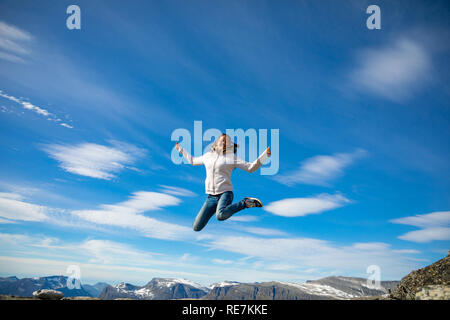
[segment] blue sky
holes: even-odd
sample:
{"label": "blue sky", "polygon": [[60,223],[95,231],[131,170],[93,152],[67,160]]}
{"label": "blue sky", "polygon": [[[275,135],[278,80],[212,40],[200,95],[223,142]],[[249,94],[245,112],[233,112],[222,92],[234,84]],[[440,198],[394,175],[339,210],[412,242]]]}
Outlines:
{"label": "blue sky", "polygon": [[[449,8],[446,1],[375,1],[189,1],[135,1],[124,5],[123,1],[76,1],[81,9],[81,30],[68,30],[66,24],[68,1],[1,1],[0,6],[0,171],[0,275],[22,277],[66,274],[68,265],[80,265],[82,283],[101,281],[144,284],[154,277],[183,277],[205,285],[220,281],[301,281],[335,275],[367,277],[367,266],[379,265],[382,280],[397,279],[446,255],[450,244],[449,97]],[[203,129],[279,129],[279,173],[272,176],[236,171],[232,175],[235,200],[251,195],[260,198],[266,207],[246,210],[223,222],[213,219],[199,234],[191,230],[192,222],[204,201],[205,168],[174,164],[170,157],[174,144],[169,137],[178,127],[193,131],[194,121],[202,121]],[[368,30],[366,8],[372,3],[381,7],[381,30]]]}

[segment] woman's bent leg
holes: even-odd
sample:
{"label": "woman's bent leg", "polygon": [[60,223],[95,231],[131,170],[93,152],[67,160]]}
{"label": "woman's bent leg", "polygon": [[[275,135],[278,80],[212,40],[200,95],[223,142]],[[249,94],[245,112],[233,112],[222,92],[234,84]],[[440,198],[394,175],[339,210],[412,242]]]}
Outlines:
{"label": "woman's bent leg", "polygon": [[217,198],[210,195],[208,195],[208,196],[202,207],[196,217],[193,223],[193,230],[195,231],[199,231],[203,229],[216,210],[217,204]]}
{"label": "woman's bent leg", "polygon": [[216,214],[218,220],[225,220],[232,216],[233,214],[246,208],[246,206],[244,200],[242,200],[233,204],[232,205],[233,198],[234,196],[232,191],[227,191],[222,194],[221,195],[217,205],[217,209]]}

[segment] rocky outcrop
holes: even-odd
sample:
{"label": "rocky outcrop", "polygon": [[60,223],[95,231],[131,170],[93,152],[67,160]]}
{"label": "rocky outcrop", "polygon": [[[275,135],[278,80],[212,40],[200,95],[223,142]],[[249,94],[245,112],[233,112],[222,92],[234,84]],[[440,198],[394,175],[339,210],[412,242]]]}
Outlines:
{"label": "rocky outcrop", "polygon": [[[391,297],[395,299],[407,300],[411,300],[435,297],[438,297],[448,299],[448,292],[450,284],[450,253],[448,256],[424,268],[413,271],[403,278],[394,291]],[[430,292],[430,287],[431,289],[431,295]]]}
{"label": "rocky outcrop", "polygon": [[415,294],[415,300],[450,300],[450,286],[446,285],[430,285],[422,287],[422,289]]}

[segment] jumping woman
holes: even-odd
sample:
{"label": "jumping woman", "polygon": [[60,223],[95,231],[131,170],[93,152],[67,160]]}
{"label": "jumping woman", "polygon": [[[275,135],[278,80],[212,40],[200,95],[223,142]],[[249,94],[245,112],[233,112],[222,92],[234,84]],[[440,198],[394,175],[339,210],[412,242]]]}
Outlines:
{"label": "jumping woman", "polygon": [[205,189],[207,196],[206,200],[196,217],[193,224],[193,231],[201,231],[215,213],[218,220],[222,221],[230,218],[233,214],[246,208],[259,207],[263,206],[262,202],[256,198],[246,197],[240,201],[233,204],[233,187],[231,183],[231,173],[235,168],[239,168],[249,172],[254,172],[259,168],[271,154],[270,146],[252,163],[244,161],[236,156],[237,146],[228,135],[224,133],[211,145],[211,150],[198,157],[193,157],[183,148],[177,142],[175,147],[186,159],[192,165],[205,165],[206,170]]}

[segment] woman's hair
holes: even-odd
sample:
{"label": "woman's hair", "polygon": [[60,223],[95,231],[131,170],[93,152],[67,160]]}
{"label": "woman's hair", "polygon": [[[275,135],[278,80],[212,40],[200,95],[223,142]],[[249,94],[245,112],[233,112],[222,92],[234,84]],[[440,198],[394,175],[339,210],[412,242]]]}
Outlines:
{"label": "woman's hair", "polygon": [[223,153],[223,150],[218,150],[218,148],[217,144],[220,138],[223,136],[225,137],[225,142],[227,151],[230,147],[231,144],[233,147],[233,152],[236,153],[239,146],[238,144],[234,143],[230,137],[230,136],[225,133],[222,133],[214,142],[211,146],[211,150],[216,152]]}

